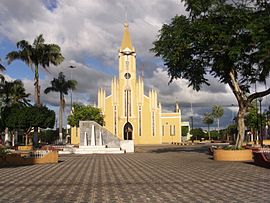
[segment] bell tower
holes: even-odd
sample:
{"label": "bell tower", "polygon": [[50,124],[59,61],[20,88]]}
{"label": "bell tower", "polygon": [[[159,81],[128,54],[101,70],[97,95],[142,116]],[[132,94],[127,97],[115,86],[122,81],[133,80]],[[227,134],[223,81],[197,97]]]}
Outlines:
{"label": "bell tower", "polygon": [[124,25],[124,29],[123,36],[120,49],[119,50],[119,74],[120,100],[122,100],[122,111],[121,115],[123,123],[125,123],[124,127],[123,138],[128,140],[133,139],[133,124],[135,113],[135,104],[136,80],[136,53],[131,40],[128,23],[126,22]]}
{"label": "bell tower", "polygon": [[136,81],[136,53],[134,48],[132,45],[131,38],[130,36],[128,23],[125,23],[124,26],[124,31],[121,46],[119,50],[119,78],[120,80],[124,80],[126,83],[130,81]]}

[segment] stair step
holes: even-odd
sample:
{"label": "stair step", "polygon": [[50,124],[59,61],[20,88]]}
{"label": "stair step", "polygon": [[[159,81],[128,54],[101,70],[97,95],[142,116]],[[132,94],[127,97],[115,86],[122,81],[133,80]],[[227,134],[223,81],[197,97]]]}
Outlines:
{"label": "stair step", "polygon": [[92,154],[116,154],[125,153],[125,151],[123,151],[119,148],[105,148],[105,146],[85,146],[81,147],[81,146],[78,148],[66,148],[62,151],[59,151],[59,154]]}

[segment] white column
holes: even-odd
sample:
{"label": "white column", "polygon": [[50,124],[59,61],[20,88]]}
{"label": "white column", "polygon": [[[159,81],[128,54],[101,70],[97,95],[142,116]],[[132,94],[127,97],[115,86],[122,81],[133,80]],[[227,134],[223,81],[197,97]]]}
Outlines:
{"label": "white column", "polygon": [[12,146],[15,146],[15,136],[13,131],[12,136]]}
{"label": "white column", "polygon": [[99,131],[99,146],[102,146],[102,140],[101,131]]}
{"label": "white column", "polygon": [[87,146],[87,133],[85,131],[84,136],[84,146]]}
{"label": "white column", "polygon": [[92,125],[91,139],[91,146],[95,146],[96,145],[95,142],[95,127],[96,126]]}
{"label": "white column", "polygon": [[8,133],[5,133],[5,138],[4,142],[10,141],[9,140],[9,138]]}

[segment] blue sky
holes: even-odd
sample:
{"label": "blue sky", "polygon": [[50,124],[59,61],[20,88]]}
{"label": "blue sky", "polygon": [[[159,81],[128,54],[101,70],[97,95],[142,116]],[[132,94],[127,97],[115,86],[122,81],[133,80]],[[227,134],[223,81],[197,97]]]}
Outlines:
{"label": "blue sky", "polygon": [[[141,70],[142,63],[144,65],[146,90],[153,88],[157,90],[159,100],[166,110],[172,110],[175,102],[179,102],[184,120],[190,120],[190,104],[194,104],[193,113],[196,127],[203,126],[201,119],[204,112],[211,111],[212,106],[218,104],[224,106],[225,114],[221,121],[221,126],[227,126],[232,116],[236,114],[237,108],[230,105],[237,104],[228,86],[221,84],[215,79],[209,77],[212,86],[203,87],[199,93],[187,87],[187,80],[177,80],[168,86],[169,78],[161,60],[155,57],[149,50],[157,36],[159,30],[164,23],[169,23],[171,18],[176,15],[185,14],[185,9],[181,1],[177,0],[157,0],[148,1],[142,0],[135,1],[131,0],[50,0],[1,0],[0,5],[0,57],[7,68],[5,74],[7,78],[23,80],[27,91],[33,94],[33,71],[19,60],[7,65],[4,59],[7,53],[16,49],[16,42],[24,39],[32,43],[35,37],[42,33],[45,39],[45,43],[55,43],[61,46],[65,60],[61,65],[49,68],[50,72],[40,71],[41,87],[46,88],[54,77],[62,70],[69,80],[71,74],[70,65],[76,66],[72,74],[74,79],[78,81],[78,87],[74,94],[74,100],[86,104],[92,104],[96,101],[98,88],[110,85],[111,78],[118,75],[118,49],[121,43],[126,7],[132,41],[137,53],[137,71]],[[56,92],[48,95],[41,94],[42,102],[57,111],[58,105],[58,96]],[[66,115],[71,107],[67,106]],[[68,105],[70,96],[66,97]]]}

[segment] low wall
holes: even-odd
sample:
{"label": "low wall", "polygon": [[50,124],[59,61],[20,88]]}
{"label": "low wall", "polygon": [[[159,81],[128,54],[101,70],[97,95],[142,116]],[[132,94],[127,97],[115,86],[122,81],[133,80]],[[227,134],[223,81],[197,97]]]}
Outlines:
{"label": "low wall", "polygon": [[213,156],[214,160],[219,161],[249,161],[253,160],[252,154],[252,150],[248,149],[242,150],[231,150],[215,149],[214,152]]}
{"label": "low wall", "polygon": [[13,166],[28,165],[41,164],[58,163],[58,152],[56,151],[50,151],[49,153],[40,158],[32,157],[21,156],[21,154],[7,154],[6,156],[0,157],[0,166]]}

